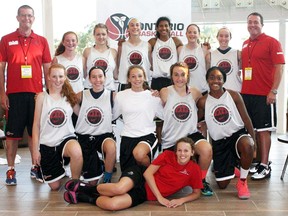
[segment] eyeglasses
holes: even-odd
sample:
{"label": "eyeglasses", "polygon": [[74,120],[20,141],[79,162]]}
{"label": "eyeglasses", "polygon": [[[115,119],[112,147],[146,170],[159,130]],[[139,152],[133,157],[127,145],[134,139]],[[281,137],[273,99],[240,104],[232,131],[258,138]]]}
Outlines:
{"label": "eyeglasses", "polygon": [[34,17],[32,14],[20,14],[19,16],[22,18],[26,18],[26,17],[30,19]]}

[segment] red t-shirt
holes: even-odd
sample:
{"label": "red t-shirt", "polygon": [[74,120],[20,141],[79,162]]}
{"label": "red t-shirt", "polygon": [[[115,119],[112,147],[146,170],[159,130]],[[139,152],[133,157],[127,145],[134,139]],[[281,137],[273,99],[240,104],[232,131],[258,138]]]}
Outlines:
{"label": "red t-shirt", "polygon": [[[282,48],[280,42],[274,38],[266,35],[263,33],[253,40],[249,39],[244,42],[242,48],[242,66],[243,80],[241,94],[249,94],[266,96],[271,90],[273,84],[274,78],[275,68],[275,64],[285,64],[285,60]],[[252,67],[252,80],[245,80],[245,68]],[[249,57],[250,59],[250,65],[249,62]]]}
{"label": "red t-shirt", "polygon": [[[160,167],[154,175],[155,181],[158,188],[163,197],[166,197],[175,193],[184,187],[189,186],[193,189],[199,189],[203,188],[201,173],[200,166],[193,161],[189,161],[186,165],[180,165],[177,160],[175,153],[171,151],[165,151],[157,157],[152,163],[154,165],[159,165]],[[147,200],[157,200],[147,183],[145,183],[145,187],[147,194]]]}
{"label": "red t-shirt", "polygon": [[[0,62],[7,62],[7,83],[6,90],[7,94],[11,93],[24,92],[31,92],[35,93],[43,91],[43,86],[42,79],[43,75],[42,70],[42,63],[51,63],[51,57],[47,40],[43,37],[36,34],[32,31],[31,35],[27,38],[20,35],[18,29],[14,32],[9,34],[2,37],[0,45]],[[32,65],[32,78],[21,78],[21,65],[25,65],[25,55],[27,58],[27,65]]]}

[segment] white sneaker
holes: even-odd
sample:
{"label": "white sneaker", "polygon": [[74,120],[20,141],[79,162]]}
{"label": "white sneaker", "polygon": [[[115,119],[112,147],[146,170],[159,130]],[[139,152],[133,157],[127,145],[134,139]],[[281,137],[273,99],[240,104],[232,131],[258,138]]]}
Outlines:
{"label": "white sneaker", "polygon": [[267,169],[265,166],[261,165],[259,165],[259,167],[256,173],[254,173],[251,177],[252,180],[261,180],[266,178],[270,178],[271,174],[271,168],[269,165]]}

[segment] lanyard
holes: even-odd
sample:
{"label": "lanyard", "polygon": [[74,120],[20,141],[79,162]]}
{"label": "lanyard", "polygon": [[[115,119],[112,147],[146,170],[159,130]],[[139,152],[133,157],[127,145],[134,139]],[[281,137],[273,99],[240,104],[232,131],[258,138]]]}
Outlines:
{"label": "lanyard", "polygon": [[19,37],[19,40],[22,51],[24,55],[24,59],[25,63],[26,66],[28,62],[27,57],[27,55],[29,51],[30,46],[32,38],[30,36],[30,40],[26,51],[25,53],[24,46],[25,45],[23,45],[21,40],[22,38],[23,37]]}
{"label": "lanyard", "polygon": [[[258,40],[254,42],[256,43],[254,43],[250,40],[249,39],[248,50],[248,64],[249,68],[251,65],[251,60],[252,54],[256,45],[258,41]],[[250,50],[250,44],[253,43],[254,44],[251,50],[251,53]]]}

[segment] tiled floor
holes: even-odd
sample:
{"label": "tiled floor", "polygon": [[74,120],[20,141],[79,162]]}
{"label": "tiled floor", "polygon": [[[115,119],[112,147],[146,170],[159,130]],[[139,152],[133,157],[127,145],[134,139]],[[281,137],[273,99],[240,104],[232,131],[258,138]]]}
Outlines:
{"label": "tiled floor", "polygon": [[[11,216],[17,215],[26,216],[42,215],[49,216],[58,216],[56,215],[70,216],[108,215],[129,216],[194,216],[204,215],[231,216],[249,215],[254,216],[284,216],[288,216],[288,169],[285,175],[284,182],[280,180],[281,171],[288,151],[288,144],[279,143],[277,140],[277,135],[273,135],[273,142],[271,152],[270,160],[272,160],[272,175],[270,179],[259,181],[251,181],[249,178],[249,186],[252,197],[248,200],[238,200],[235,187],[236,181],[235,178],[226,190],[219,190],[216,185],[215,180],[211,172],[209,172],[207,180],[210,182],[215,193],[212,197],[202,197],[198,200],[174,209],[169,209],[159,205],[157,202],[147,202],[136,207],[128,209],[123,211],[113,212],[104,211],[95,206],[82,203],[75,205],[67,204],[63,199],[63,186],[58,192],[51,192],[47,185],[36,182],[29,177],[30,161],[30,156],[28,148],[20,148],[18,154],[22,157],[21,163],[16,165],[18,185],[6,187],[5,180],[6,165],[0,165],[0,216],[8,215]],[[0,157],[5,158],[4,150],[0,148]],[[189,192],[189,188],[178,193],[176,196]],[[118,171],[113,178],[113,182],[119,177]],[[67,181],[67,178],[62,181]]]}

